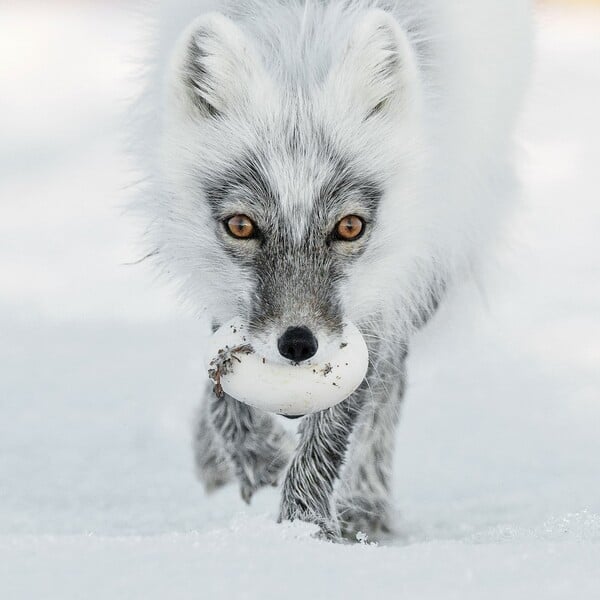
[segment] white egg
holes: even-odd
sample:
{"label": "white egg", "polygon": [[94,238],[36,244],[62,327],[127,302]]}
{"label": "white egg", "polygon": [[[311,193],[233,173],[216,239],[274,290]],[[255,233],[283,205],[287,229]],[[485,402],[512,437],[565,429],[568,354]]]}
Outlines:
{"label": "white egg", "polygon": [[368,369],[368,350],[361,332],[351,323],[347,323],[334,352],[318,364],[309,362],[298,364],[288,362],[274,363],[255,351],[251,343],[251,337],[239,319],[235,319],[220,327],[208,341],[206,365],[210,377],[215,384],[215,392],[218,396],[224,391],[233,398],[262,410],[290,416],[304,415],[329,408],[348,398],[362,383]]}

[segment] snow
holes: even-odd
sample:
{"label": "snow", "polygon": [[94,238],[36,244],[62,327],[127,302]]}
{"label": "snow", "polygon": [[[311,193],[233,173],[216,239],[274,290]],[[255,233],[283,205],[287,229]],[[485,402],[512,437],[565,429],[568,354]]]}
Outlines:
{"label": "snow", "polygon": [[194,478],[190,445],[191,424],[203,378],[200,352],[205,328],[182,311],[145,268],[125,265],[139,256],[136,224],[122,215],[132,175],[119,146],[119,111],[132,91],[127,63],[136,21],[118,3],[10,3],[2,8],[0,94],[0,412],[0,597],[9,599],[52,598],[429,598],[600,598],[600,221],[600,116],[600,13],[589,8],[565,12],[547,9],[540,14],[539,54],[531,97],[522,125],[524,197],[511,240],[485,282],[484,295],[472,284],[457,292],[415,343],[409,363],[410,387],[398,438],[395,488],[400,535],[387,545],[335,545],[315,540],[306,524],[276,525],[277,490],[265,490],[246,508],[234,487],[206,498]]}

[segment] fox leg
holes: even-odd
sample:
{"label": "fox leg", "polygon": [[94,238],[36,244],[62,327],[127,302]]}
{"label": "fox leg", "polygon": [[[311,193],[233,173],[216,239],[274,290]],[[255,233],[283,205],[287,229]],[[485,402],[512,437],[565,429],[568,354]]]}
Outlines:
{"label": "fox leg", "polygon": [[261,487],[269,485],[277,485],[280,474],[287,464],[293,448],[293,440],[272,415],[258,410],[239,402],[227,395],[217,398],[211,391],[206,398],[198,428],[195,444],[196,465],[199,476],[208,491],[229,481],[233,475],[239,482],[241,495],[245,502],[249,503],[253,494]]}
{"label": "fox leg", "polygon": [[360,410],[360,392],[356,392],[350,398],[334,407],[305,417],[300,429],[301,437],[296,453],[287,472],[283,487],[280,509],[279,520],[300,520],[317,524],[325,536],[335,538],[340,537],[340,529],[337,518],[333,492],[348,444],[349,438]]}
{"label": "fox leg", "polygon": [[405,384],[404,358],[398,368],[393,368],[383,375],[372,391],[372,397],[366,402],[359,421],[356,426],[342,473],[340,483],[336,491],[336,502],[342,534],[349,539],[356,539],[356,535],[360,532],[366,533],[372,540],[393,532],[393,518],[391,500],[391,489],[392,468],[396,431]]}
{"label": "fox leg", "polygon": [[284,481],[279,520],[300,520],[316,523],[327,537],[336,538],[345,535],[350,537],[359,531],[382,532],[390,528],[389,484],[394,443],[394,432],[404,385],[404,359],[407,353],[403,350],[394,362],[378,359],[370,369],[366,379],[358,390],[345,401],[329,409],[306,417],[301,426],[301,439]]}

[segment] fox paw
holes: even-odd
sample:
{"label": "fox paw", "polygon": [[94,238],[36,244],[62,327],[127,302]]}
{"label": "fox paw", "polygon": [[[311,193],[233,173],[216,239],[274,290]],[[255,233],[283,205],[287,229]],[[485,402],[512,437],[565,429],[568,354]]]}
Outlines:
{"label": "fox paw", "polygon": [[329,541],[338,542],[343,541],[340,526],[337,520],[331,517],[324,517],[314,512],[306,510],[300,510],[296,507],[282,506],[278,520],[279,523],[286,521],[293,521],[298,520],[307,523],[313,524],[318,526],[318,530],[315,534],[316,538]]}
{"label": "fox paw", "polygon": [[319,529],[316,535],[317,538],[333,541],[342,541],[340,525],[335,515],[332,515],[326,498],[322,498],[321,501],[314,499],[298,497],[294,494],[290,492],[290,486],[289,481],[285,481],[278,520],[278,522],[299,520],[308,523],[317,525]]}
{"label": "fox paw", "polygon": [[249,505],[255,492],[264,487],[275,487],[279,485],[281,473],[287,464],[289,457],[279,450],[278,452],[244,457],[244,461],[239,464],[237,471],[237,477],[239,481],[241,497]]}
{"label": "fox paw", "polygon": [[283,429],[273,429],[266,438],[255,438],[253,442],[236,454],[236,474],[240,484],[241,497],[246,503],[250,503],[255,492],[264,487],[274,487],[278,486],[283,472],[289,463],[295,444],[293,438]]}
{"label": "fox paw", "polygon": [[338,512],[340,524],[341,534],[346,540],[357,541],[359,535],[364,534],[370,541],[376,541],[391,536],[394,532],[393,521],[388,503],[384,501],[359,497],[338,501]]}

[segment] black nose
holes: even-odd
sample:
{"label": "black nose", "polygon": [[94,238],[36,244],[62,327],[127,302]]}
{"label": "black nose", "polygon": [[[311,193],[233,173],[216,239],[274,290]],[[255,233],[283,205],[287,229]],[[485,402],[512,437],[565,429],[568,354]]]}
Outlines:
{"label": "black nose", "polygon": [[315,355],[317,351],[318,345],[317,339],[307,327],[301,326],[297,327],[289,327],[278,340],[278,347],[280,354],[286,358],[295,362],[300,362],[308,359]]}

